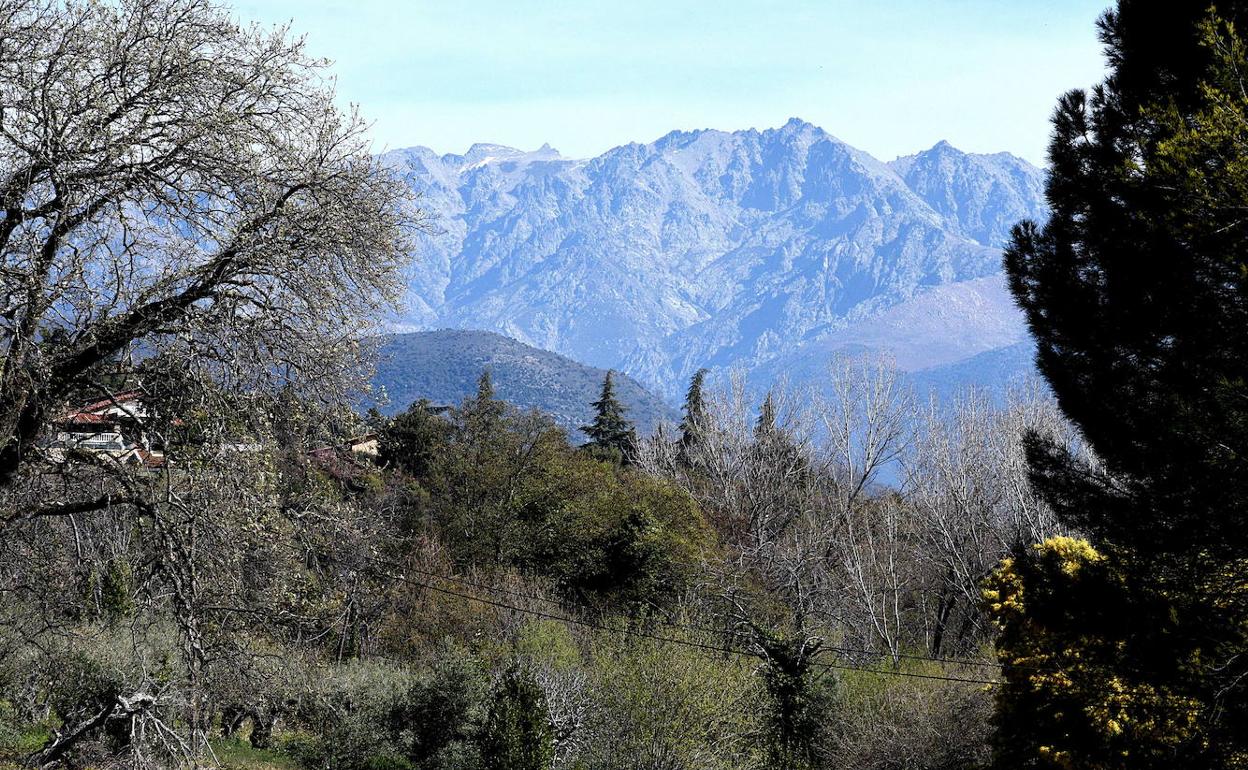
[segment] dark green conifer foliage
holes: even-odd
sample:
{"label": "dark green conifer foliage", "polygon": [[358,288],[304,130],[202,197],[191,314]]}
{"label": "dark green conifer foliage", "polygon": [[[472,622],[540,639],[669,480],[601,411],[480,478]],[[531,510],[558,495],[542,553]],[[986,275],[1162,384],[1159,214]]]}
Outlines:
{"label": "dark green conifer foliage", "polygon": [[590,439],[586,447],[596,455],[621,463],[626,463],[632,455],[636,440],[635,428],[632,422],[623,417],[626,409],[618,400],[615,393],[612,371],[608,371],[604,379],[599,399],[591,403],[595,410],[595,420],[589,425],[580,428]]}
{"label": "dark green conifer foliage", "polygon": [[[1248,455],[1248,221],[1243,214],[1248,194],[1248,50],[1235,28],[1248,29],[1248,2],[1221,2],[1210,17],[1208,4],[1122,1],[1098,23],[1111,68],[1107,79],[1089,94],[1077,90],[1062,97],[1054,116],[1047,192],[1052,212],[1046,225],[1025,222],[1016,227],[1004,260],[1011,287],[1037,341],[1039,366],[1064,410],[1100,460],[1096,466],[1033,434],[1026,439],[1033,484],[1067,524],[1086,534],[1121,587],[1115,596],[1062,591],[1059,611],[1041,615],[1048,573],[1032,564],[1041,557],[1025,548],[1015,555],[1014,568],[1031,638],[1066,639],[1074,648],[1044,651],[1046,659],[1084,661],[1066,671],[1080,694],[1062,713],[1066,724],[1047,718],[1051,704],[1039,703],[1027,670],[1005,668],[1006,686],[999,689],[1001,767],[1237,767],[1248,761],[1248,662]],[[1098,664],[1103,687],[1087,686],[1091,648],[1106,650]],[[1016,627],[1006,625],[1001,658],[1017,657]],[[1073,617],[1104,618],[1098,629],[1071,626]],[[1082,729],[1071,728],[1071,714],[1082,715]]]}
{"label": "dark green conifer foliage", "polygon": [[442,417],[434,413],[433,405],[426,399],[421,399],[384,426],[379,433],[379,459],[383,465],[401,470],[418,479],[424,479],[431,473],[436,456],[442,451],[450,433],[450,424]]}
{"label": "dark green conifer foliage", "polygon": [[553,766],[554,754],[553,730],[544,693],[532,678],[514,665],[503,677],[494,695],[480,739],[481,767],[485,770],[548,770]]}
{"label": "dark green conifer foliage", "polygon": [[[1047,192],[1053,215],[1043,228],[1027,221],[1016,227],[1005,260],[1012,288],[1038,343],[1038,364],[1065,411],[1104,463],[1104,473],[1093,473],[1055,447],[1033,440],[1029,449],[1037,480],[1066,522],[1107,541],[1160,553],[1206,549],[1224,554],[1242,553],[1248,542],[1248,275],[1248,228],[1242,218],[1243,198],[1213,194],[1235,192],[1244,152],[1209,135],[1188,136],[1184,130],[1211,108],[1208,79],[1214,75],[1213,47],[1200,36],[1207,4],[1125,1],[1099,23],[1112,68],[1109,78],[1089,95],[1077,90],[1063,97],[1055,114]],[[1218,9],[1225,18],[1248,21],[1248,3],[1220,3]]]}
{"label": "dark green conifer foliage", "polygon": [[765,441],[778,434],[777,418],[773,394],[770,390],[766,395],[761,407],[755,428],[755,438],[759,441]]}
{"label": "dark green conifer foliage", "polygon": [[490,370],[486,367],[482,372],[478,379],[477,388],[477,400],[482,401],[488,401],[494,399],[495,390],[492,381],[492,376]]}
{"label": "dark green conifer foliage", "polygon": [[687,458],[690,451],[701,441],[707,422],[707,408],[704,392],[704,381],[708,371],[700,368],[691,379],[683,407],[684,416],[679,426],[681,434],[679,441],[682,458]]}
{"label": "dark green conifer foliage", "polygon": [[483,370],[478,380],[476,393],[462,403],[459,410],[468,433],[475,436],[488,436],[499,429],[507,409],[506,403],[496,398],[490,370],[488,368]]}
{"label": "dark green conifer foliage", "polygon": [[[759,459],[759,467],[766,468],[769,476],[766,483],[768,489],[779,497],[784,497],[786,493],[796,492],[792,483],[793,479],[804,475],[809,467],[809,463],[792,430],[779,416],[774,393],[769,391],[761,404],[754,431],[754,451]],[[799,503],[793,500],[793,505],[800,507]]]}

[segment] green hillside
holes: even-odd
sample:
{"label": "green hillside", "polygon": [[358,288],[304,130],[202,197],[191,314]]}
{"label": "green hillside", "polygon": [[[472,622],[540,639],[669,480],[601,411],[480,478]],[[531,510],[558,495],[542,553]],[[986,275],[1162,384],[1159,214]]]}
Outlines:
{"label": "green hillside", "polygon": [[[485,367],[491,370],[498,397],[524,409],[537,408],[550,415],[578,441],[583,436],[576,429],[592,420],[590,404],[598,395],[605,371],[492,332],[469,330],[442,330],[389,335],[381,346],[374,384],[385,394],[381,412],[393,415],[422,397],[436,404],[457,404],[475,390],[477,378]],[[642,435],[651,433],[662,419],[679,420],[679,415],[667,404],[632,379],[617,372],[617,392]]]}

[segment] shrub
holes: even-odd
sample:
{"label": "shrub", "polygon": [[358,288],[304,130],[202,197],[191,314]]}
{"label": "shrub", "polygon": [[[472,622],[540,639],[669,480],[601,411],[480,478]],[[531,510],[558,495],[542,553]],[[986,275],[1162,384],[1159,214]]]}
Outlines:
{"label": "shrub", "polygon": [[320,733],[317,737],[302,736],[284,745],[305,767],[341,770],[406,770],[412,768],[439,770],[473,766],[464,762],[475,761],[475,739],[482,723],[487,687],[486,673],[477,659],[447,645],[436,654],[427,670],[412,672],[394,666],[357,662],[333,669],[318,694],[299,715],[306,725]]}
{"label": "shrub", "polygon": [[495,689],[478,743],[483,770],[549,770],[554,760],[554,734],[544,693],[537,683],[517,666],[513,665],[503,676]]}
{"label": "shrub", "polygon": [[603,770],[622,770],[640,767],[687,767],[702,770],[725,770],[752,766],[761,758],[750,736],[759,734],[757,720],[762,698],[753,662],[737,657],[725,658],[713,653],[642,638],[603,644],[595,649],[593,690],[597,702],[588,726],[589,738],[582,756],[587,767]]}
{"label": "shrub", "polygon": [[[889,770],[900,767],[916,770],[971,770],[986,766],[990,756],[991,693],[980,685],[854,671],[842,673],[838,680],[836,708],[829,716],[828,765],[835,767],[851,767],[866,770]],[[899,666],[899,673],[969,678],[967,669],[946,670],[937,663],[909,661]]]}

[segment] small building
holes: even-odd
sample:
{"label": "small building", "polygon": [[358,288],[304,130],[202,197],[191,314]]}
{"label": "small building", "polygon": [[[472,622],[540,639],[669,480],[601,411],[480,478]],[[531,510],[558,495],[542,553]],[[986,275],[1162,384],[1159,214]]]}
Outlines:
{"label": "small building", "polygon": [[379,435],[376,433],[370,433],[348,439],[345,443],[344,447],[354,454],[359,454],[371,457],[377,457],[379,453]]}
{"label": "small building", "polygon": [[135,389],[118,393],[110,397],[85,403],[62,414],[54,422],[55,436],[48,449],[63,458],[67,452],[76,451],[104,454],[119,462],[147,467],[160,467],[165,463],[163,451],[150,441],[143,422],[149,415],[142,390]]}

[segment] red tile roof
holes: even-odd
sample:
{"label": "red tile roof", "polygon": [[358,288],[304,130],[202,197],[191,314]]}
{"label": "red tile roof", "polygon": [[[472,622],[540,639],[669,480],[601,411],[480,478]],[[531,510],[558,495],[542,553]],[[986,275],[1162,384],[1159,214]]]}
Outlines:
{"label": "red tile roof", "polygon": [[162,467],[167,463],[164,454],[156,454],[150,451],[136,448],[135,453],[137,458],[144,467],[153,468]]}
{"label": "red tile roof", "polygon": [[116,421],[114,417],[100,413],[115,407],[123,407],[126,403],[136,401],[144,395],[143,390],[136,389],[116,394],[111,398],[88,403],[68,411],[58,421],[64,424],[106,424]]}
{"label": "red tile roof", "polygon": [[106,415],[78,412],[74,412],[69,414],[60,421],[63,424],[75,425],[80,424],[113,424],[114,418]]}
{"label": "red tile roof", "polygon": [[104,399],[93,402],[80,407],[74,411],[78,413],[87,412],[97,412],[117,406],[121,406],[128,402],[136,400],[140,398],[145,394],[141,389],[134,389],[116,394],[111,398]]}

